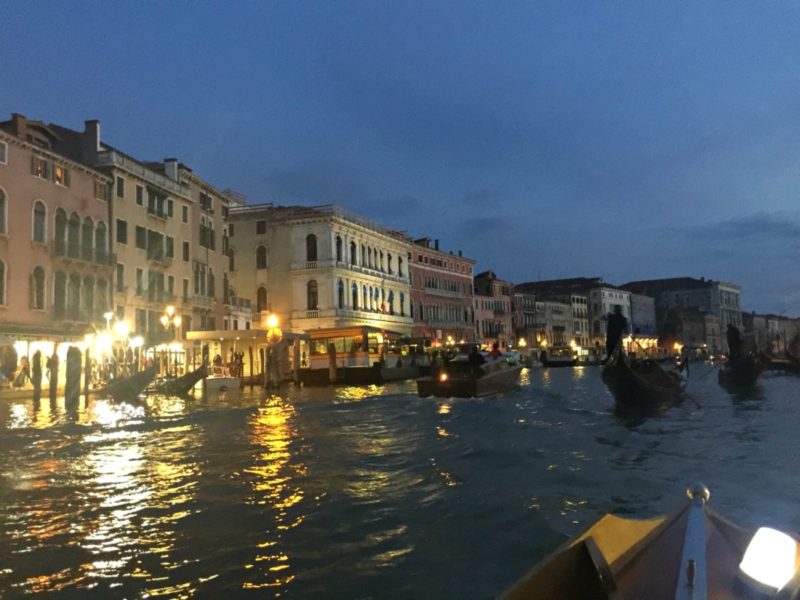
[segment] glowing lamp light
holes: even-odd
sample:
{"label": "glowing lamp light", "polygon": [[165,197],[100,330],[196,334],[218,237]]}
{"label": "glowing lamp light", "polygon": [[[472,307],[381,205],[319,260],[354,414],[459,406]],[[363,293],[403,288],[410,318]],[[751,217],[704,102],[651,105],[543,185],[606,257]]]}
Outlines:
{"label": "glowing lamp light", "polygon": [[739,566],[740,571],[745,575],[749,584],[766,593],[774,594],[789,582],[793,577],[797,560],[797,544],[793,538],[782,532],[771,528],[761,527],[757,531],[750,542]]}
{"label": "glowing lamp light", "polygon": [[173,319],[173,323],[175,326],[176,327],[180,327],[182,322],[182,318],[179,316],[175,316]]}
{"label": "glowing lamp light", "polygon": [[130,330],[130,324],[126,321],[119,321],[114,324],[114,332],[120,337],[125,337],[129,334]]}
{"label": "glowing lamp light", "polygon": [[439,374],[439,381],[443,383],[447,381],[448,380],[448,376],[447,373],[443,372]]}
{"label": "glowing lamp light", "polygon": [[170,318],[165,314],[160,316],[160,320],[161,324],[166,328],[168,326]]}
{"label": "glowing lamp light", "polygon": [[270,328],[274,328],[278,326],[278,319],[276,315],[274,314],[270,314],[267,319],[267,326]]}
{"label": "glowing lamp light", "polygon": [[172,305],[168,305],[166,308],[166,313],[168,317],[172,317],[174,315],[175,311],[175,307]]}
{"label": "glowing lamp light", "polygon": [[142,347],[144,344],[144,338],[141,336],[134,336],[130,341],[129,345],[131,348],[135,348]]}
{"label": "glowing lamp light", "polygon": [[523,348],[527,346],[527,342],[525,338],[521,338],[518,342],[519,347]]}

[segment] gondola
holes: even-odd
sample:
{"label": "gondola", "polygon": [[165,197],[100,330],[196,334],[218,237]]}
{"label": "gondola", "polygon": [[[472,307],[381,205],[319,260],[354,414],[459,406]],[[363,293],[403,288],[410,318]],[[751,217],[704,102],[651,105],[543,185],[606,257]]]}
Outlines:
{"label": "gondola", "polygon": [[727,520],[706,505],[710,495],[702,484],[696,484],[687,490],[690,500],[683,508],[672,514],[651,519],[639,520],[606,515],[577,537],[567,542],[543,560],[501,596],[502,600],[631,599],[672,599],[800,598],[800,573],[797,569],[800,548],[795,537],[769,528],[745,529]]}
{"label": "gondola", "polygon": [[151,389],[153,393],[169,395],[182,395],[186,394],[201,380],[207,376],[207,366],[204,364],[198,368],[179,377],[165,379],[155,382]]}
{"label": "gondola", "polygon": [[729,358],[721,367],[718,375],[719,383],[724,387],[731,389],[749,388],[755,386],[763,370],[763,364],[760,358],[754,353],[751,352],[735,358]]}
{"label": "gondola", "polygon": [[158,366],[154,365],[149,368],[127,377],[117,377],[109,383],[106,389],[106,394],[118,401],[136,399],[145,389],[155,377],[158,371]]}
{"label": "gondola", "polygon": [[608,359],[602,370],[601,377],[613,396],[618,408],[639,410],[643,409],[669,406],[678,402],[683,395],[685,384],[677,370],[666,370],[656,361],[648,359],[640,360],[632,360],[625,355],[619,343]]}

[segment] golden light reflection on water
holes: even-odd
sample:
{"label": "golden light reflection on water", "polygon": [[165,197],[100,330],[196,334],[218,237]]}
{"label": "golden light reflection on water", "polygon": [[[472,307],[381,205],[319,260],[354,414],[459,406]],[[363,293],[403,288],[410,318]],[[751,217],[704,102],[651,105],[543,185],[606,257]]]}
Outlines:
{"label": "golden light reflection on water", "polygon": [[293,405],[276,396],[268,400],[249,421],[250,431],[249,438],[252,445],[258,449],[253,465],[244,471],[254,476],[250,481],[254,494],[248,501],[254,504],[271,507],[274,520],[273,527],[264,526],[264,534],[270,536],[257,545],[259,552],[246,568],[255,571],[253,578],[243,584],[243,589],[284,588],[296,578],[291,572],[291,561],[287,554],[275,550],[283,533],[300,525],[305,519],[305,514],[297,511],[305,497],[305,493],[297,483],[302,481],[307,471],[305,465],[291,461],[290,444],[296,434],[291,425],[295,412]]}
{"label": "golden light reflection on water", "polygon": [[335,388],[334,402],[355,402],[362,401],[368,398],[382,395],[386,386],[372,385],[367,386],[343,386]]}

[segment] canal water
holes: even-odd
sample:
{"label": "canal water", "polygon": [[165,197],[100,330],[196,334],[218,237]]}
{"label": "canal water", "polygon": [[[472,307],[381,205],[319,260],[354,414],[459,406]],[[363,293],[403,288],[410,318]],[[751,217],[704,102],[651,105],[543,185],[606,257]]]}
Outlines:
{"label": "canal water", "polygon": [[523,371],[521,387],[509,394],[485,399],[417,398],[414,382],[366,388],[290,389],[268,397],[258,390],[191,400],[152,397],[137,405],[90,398],[75,414],[66,414],[63,403],[0,400],[0,598],[49,591],[57,597],[180,597],[469,598],[493,598],[568,536],[576,534],[606,512],[645,517],[682,507],[687,483],[701,479],[711,490],[711,505],[742,526],[770,525],[789,530],[800,529],[800,482],[798,450],[800,378],[770,375],[749,395],[732,395],[717,386],[715,367],[693,365],[687,401],[659,415],[628,419],[615,415],[597,367]]}

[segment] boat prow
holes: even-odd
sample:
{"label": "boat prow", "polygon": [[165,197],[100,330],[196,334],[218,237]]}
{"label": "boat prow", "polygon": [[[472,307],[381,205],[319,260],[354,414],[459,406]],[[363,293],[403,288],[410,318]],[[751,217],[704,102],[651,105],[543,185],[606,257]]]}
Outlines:
{"label": "boat prow", "polygon": [[[755,532],[733,524],[707,506],[708,491],[692,487],[689,503],[676,513],[652,519],[638,520],[606,515],[582,534],[563,545],[536,566],[501,597],[506,600],[539,600],[632,598],[654,600],[702,598],[727,599],[762,596],[750,595],[753,584],[739,568]],[[784,589],[800,584],[800,577],[796,575]],[[796,540],[794,556],[800,556]]]}

